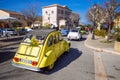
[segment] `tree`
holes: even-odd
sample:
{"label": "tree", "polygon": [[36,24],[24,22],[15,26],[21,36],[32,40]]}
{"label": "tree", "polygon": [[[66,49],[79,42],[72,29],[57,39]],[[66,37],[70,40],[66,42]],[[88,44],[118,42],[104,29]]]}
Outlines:
{"label": "tree", "polygon": [[80,15],[77,13],[71,13],[69,16],[70,21],[73,27],[75,27],[79,25]]}
{"label": "tree", "polygon": [[27,8],[21,10],[21,13],[25,16],[25,20],[26,20],[28,26],[32,26],[30,25],[32,24],[36,21],[39,16],[39,11],[40,13],[39,6],[36,4],[31,4],[27,6]]}
{"label": "tree", "polygon": [[116,13],[119,11],[120,11],[119,7],[120,9],[120,3],[116,0],[107,0],[109,1],[105,1],[106,10],[106,14],[107,18],[106,19],[108,26],[108,30],[107,41],[109,41],[110,37],[111,30],[113,26],[112,25],[113,21],[115,18]]}
{"label": "tree", "polygon": [[40,16],[36,19],[42,23],[42,16]]}
{"label": "tree", "polygon": [[21,27],[23,24],[21,22],[15,21],[11,23],[13,24],[12,25],[15,27]]}
{"label": "tree", "polygon": [[100,26],[103,24],[101,23],[104,23],[106,17],[103,15],[105,15],[104,11],[105,11],[103,7],[99,4],[94,4],[88,11],[86,15],[88,21],[93,23],[93,25],[99,27],[100,30]]}

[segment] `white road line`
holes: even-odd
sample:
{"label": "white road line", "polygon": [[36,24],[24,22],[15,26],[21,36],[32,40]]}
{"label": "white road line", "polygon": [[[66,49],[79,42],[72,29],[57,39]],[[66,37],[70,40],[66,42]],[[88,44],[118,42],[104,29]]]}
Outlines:
{"label": "white road line", "polygon": [[100,53],[94,52],[94,58],[95,72],[95,80],[108,80],[107,75],[105,71],[105,68],[102,61],[102,58]]}

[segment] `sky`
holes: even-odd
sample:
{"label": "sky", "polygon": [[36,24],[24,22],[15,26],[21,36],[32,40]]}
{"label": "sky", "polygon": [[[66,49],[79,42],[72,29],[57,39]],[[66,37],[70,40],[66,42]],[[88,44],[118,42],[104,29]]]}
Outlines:
{"label": "sky", "polygon": [[80,22],[83,23],[87,23],[86,14],[89,8],[95,3],[99,4],[103,4],[103,1],[105,0],[0,0],[0,9],[10,10],[13,11],[20,12],[21,14],[21,10],[27,8],[28,5],[31,4],[38,4],[40,8],[40,15],[42,15],[42,7],[54,4],[65,5],[70,9],[73,10],[71,11],[79,14],[80,14]]}

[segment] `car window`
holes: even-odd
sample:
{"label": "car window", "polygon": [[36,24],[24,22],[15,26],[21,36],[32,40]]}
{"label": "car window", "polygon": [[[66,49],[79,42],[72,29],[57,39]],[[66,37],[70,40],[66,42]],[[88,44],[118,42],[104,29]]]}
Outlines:
{"label": "car window", "polygon": [[28,43],[32,42],[31,41],[32,35],[28,35],[24,37],[26,38],[23,39],[23,42]]}
{"label": "car window", "polygon": [[53,37],[51,35],[48,40],[48,46],[51,46],[52,45]]}
{"label": "car window", "polygon": [[59,41],[62,41],[63,39],[62,35],[60,33],[59,35]]}
{"label": "car window", "polygon": [[23,40],[23,42],[27,43],[31,43],[32,38],[35,38],[35,40],[40,42],[40,44],[43,44],[45,38],[43,37],[45,36],[35,35],[29,35],[25,36],[25,38]]}
{"label": "car window", "polygon": [[8,31],[16,31],[14,29],[10,28],[8,29],[6,30]]}
{"label": "car window", "polygon": [[54,37],[54,42],[55,44],[58,43],[59,39],[58,35],[57,33]]}
{"label": "car window", "polygon": [[72,32],[78,32],[78,30],[76,29],[72,30],[70,31]]}

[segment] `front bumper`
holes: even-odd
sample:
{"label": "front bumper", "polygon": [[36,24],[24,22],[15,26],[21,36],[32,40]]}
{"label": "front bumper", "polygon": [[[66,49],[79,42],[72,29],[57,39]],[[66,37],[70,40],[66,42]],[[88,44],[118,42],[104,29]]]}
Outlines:
{"label": "front bumper", "polygon": [[20,64],[19,64],[12,62],[12,65],[16,67],[22,68],[34,71],[41,71],[40,68],[29,66],[24,65]]}
{"label": "front bumper", "polygon": [[72,39],[77,40],[81,38],[77,36],[76,36],[69,36],[68,39]]}

